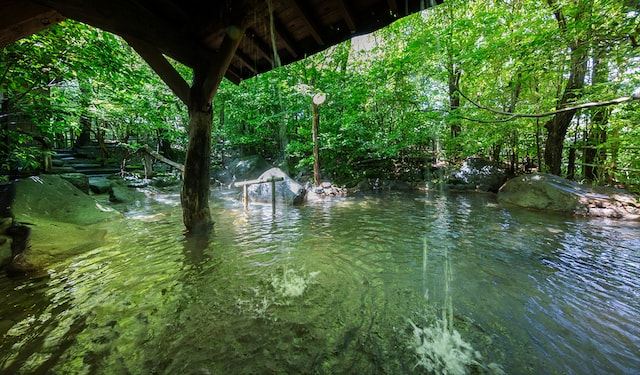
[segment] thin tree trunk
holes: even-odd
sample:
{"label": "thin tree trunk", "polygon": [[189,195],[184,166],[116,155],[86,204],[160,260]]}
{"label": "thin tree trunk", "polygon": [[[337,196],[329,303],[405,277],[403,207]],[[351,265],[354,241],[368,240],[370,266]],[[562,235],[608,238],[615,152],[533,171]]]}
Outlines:
{"label": "thin tree trunk", "polygon": [[[510,146],[511,151],[510,170],[511,174],[515,174],[517,169],[518,159],[518,142],[519,134],[517,129],[513,129],[510,136],[511,143]],[[508,112],[514,113],[516,109],[517,104],[521,92],[522,84],[521,82],[522,76],[521,72],[516,75],[516,79],[515,83],[511,82],[510,86],[513,87],[512,94],[508,109],[507,108]]]}
{"label": "thin tree trunk", "polygon": [[569,150],[568,164],[567,169],[567,179],[572,180],[575,178],[575,169],[576,153],[576,149],[575,145],[572,145]]}
{"label": "thin tree trunk", "polygon": [[[606,160],[606,153],[604,149],[599,148],[600,145],[606,142],[609,113],[610,109],[605,107],[603,108],[597,108],[593,110],[591,125],[587,137],[587,147],[585,151],[584,177],[588,180],[593,181],[604,178],[604,167]],[[608,75],[608,70],[605,62],[603,60],[601,54],[593,59],[593,77],[592,84],[597,85],[605,82]]]}
{"label": "thin tree trunk", "polygon": [[[546,122],[544,126],[548,133],[544,152],[545,156],[545,163],[550,173],[557,175],[561,175],[562,165],[562,157],[565,137],[572,120],[577,110],[569,111],[558,113]],[[588,53],[587,45],[580,39],[567,35],[570,39],[569,46],[571,60],[568,80],[563,93],[555,108],[560,109],[565,108],[571,103],[581,96],[580,90],[583,88],[587,65]],[[561,32],[568,33],[568,29],[565,17],[562,11],[561,5],[557,4],[555,0],[547,0],[552,8]],[[574,22],[578,22],[582,20],[582,16],[588,11],[582,8],[580,13],[574,15]]]}

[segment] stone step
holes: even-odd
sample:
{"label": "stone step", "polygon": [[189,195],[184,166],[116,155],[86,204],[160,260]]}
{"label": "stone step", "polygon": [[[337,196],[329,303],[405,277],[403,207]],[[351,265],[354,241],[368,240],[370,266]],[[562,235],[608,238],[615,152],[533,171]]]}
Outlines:
{"label": "stone step", "polygon": [[60,159],[75,158],[75,154],[69,153],[53,153],[52,156],[53,159]]}
{"label": "stone step", "polygon": [[99,175],[109,175],[121,172],[120,168],[112,167],[104,167],[100,168],[75,168],[75,172],[82,173],[86,175],[98,176]]}

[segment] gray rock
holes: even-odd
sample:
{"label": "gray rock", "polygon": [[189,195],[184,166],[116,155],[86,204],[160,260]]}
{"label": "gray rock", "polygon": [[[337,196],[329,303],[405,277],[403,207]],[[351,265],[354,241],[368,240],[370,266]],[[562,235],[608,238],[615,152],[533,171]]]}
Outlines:
{"label": "gray rock", "polygon": [[447,181],[447,184],[450,189],[461,190],[477,190],[491,192],[497,192],[507,178],[505,169],[498,164],[482,158],[467,158],[461,166],[453,171]]}
{"label": "gray rock", "polygon": [[31,223],[40,219],[68,223],[82,226],[96,223],[120,216],[117,212],[100,206],[92,197],[85,194],[68,181],[57,175],[42,175],[19,180],[15,184],[16,195],[11,209],[17,221]]}
{"label": "gray rock", "polygon": [[229,164],[228,173],[234,182],[239,181],[250,180],[258,178],[262,173],[272,167],[265,159],[258,155],[253,155],[235,159]]}
{"label": "gray rock", "polygon": [[167,176],[163,177],[155,177],[151,180],[150,184],[153,186],[161,188],[168,187],[176,186],[180,185],[180,181],[177,177],[173,176]]}
{"label": "gray rock", "polygon": [[591,187],[550,174],[536,173],[517,177],[506,182],[500,189],[498,193],[498,202],[505,204],[511,204],[523,207],[581,216],[612,218],[630,220],[640,220],[640,205],[632,194],[621,189],[601,187]]}
{"label": "gray rock", "polygon": [[[275,183],[276,191],[276,199],[287,204],[296,205],[303,203],[306,195],[306,189],[300,184],[289,177],[288,175],[278,168],[271,168],[259,176],[257,180],[266,180],[275,177],[280,177],[284,179]],[[248,186],[249,201],[266,202],[271,202],[272,200],[271,183],[262,183]]]}

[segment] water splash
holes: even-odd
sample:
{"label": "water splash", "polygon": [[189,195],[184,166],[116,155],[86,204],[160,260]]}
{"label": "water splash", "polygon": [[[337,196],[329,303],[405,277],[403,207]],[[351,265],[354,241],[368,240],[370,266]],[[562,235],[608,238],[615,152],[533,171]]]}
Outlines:
{"label": "water splash", "polygon": [[[457,375],[463,375],[469,373],[471,368],[484,369],[494,374],[503,374],[504,372],[500,366],[494,363],[484,366],[480,362],[482,358],[481,354],[473,348],[471,344],[463,340],[461,334],[454,329],[453,302],[451,291],[451,285],[453,278],[451,263],[446,246],[444,252],[444,300],[440,319],[429,319],[430,315],[436,317],[435,311],[423,314],[424,327],[420,326],[410,319],[407,320],[411,327],[411,334],[408,345],[409,349],[415,353],[416,359],[414,369],[420,367],[430,373]],[[423,257],[422,268],[424,296],[428,302],[427,276],[428,254],[427,240],[425,235],[423,242]]]}

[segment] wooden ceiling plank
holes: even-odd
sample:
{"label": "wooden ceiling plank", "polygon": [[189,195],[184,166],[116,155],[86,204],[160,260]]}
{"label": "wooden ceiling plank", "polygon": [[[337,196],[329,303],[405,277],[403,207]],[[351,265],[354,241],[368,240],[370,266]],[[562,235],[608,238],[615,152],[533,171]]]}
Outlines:
{"label": "wooden ceiling plank", "polygon": [[236,53],[236,60],[240,62],[240,64],[250,70],[255,74],[257,74],[258,70],[254,68],[250,59],[251,58],[248,58],[246,54],[238,50]]}
{"label": "wooden ceiling plank", "polygon": [[287,31],[283,24],[275,17],[274,18],[275,35],[281,40],[285,47],[294,58],[297,58],[299,55],[295,46],[293,39]]}
{"label": "wooden ceiling plank", "polygon": [[307,30],[311,35],[314,39],[318,45],[323,46],[326,44],[321,36],[318,28],[315,24],[311,19],[311,17],[306,10],[302,9],[300,5],[298,4],[296,0],[287,0],[286,3],[297,12],[301,19],[305,25]]}
{"label": "wooden ceiling plank", "polygon": [[53,9],[26,0],[22,2],[7,2],[0,1],[0,9],[3,9],[0,13],[0,49],[18,40],[39,32],[65,19],[60,13]]}
{"label": "wooden ceiling plank", "polygon": [[355,22],[352,16],[352,12],[348,9],[348,6],[345,1],[339,1],[341,0],[338,1],[340,12],[349,29],[351,34],[355,34],[355,33],[357,29],[355,23]]}
{"label": "wooden ceiling plank", "polygon": [[[252,44],[256,50],[258,55],[262,58],[266,59],[271,65],[275,65],[274,64],[273,54],[270,52],[271,48],[259,38],[255,30],[251,29],[249,32],[245,33],[246,39],[247,42]],[[259,60],[256,55],[254,59],[255,61]]]}
{"label": "wooden ceiling plank", "polygon": [[397,15],[399,11],[398,5],[396,0],[387,0],[387,1],[389,8],[393,15]]}
{"label": "wooden ceiling plank", "polygon": [[185,105],[189,105],[189,85],[156,47],[149,43],[130,36],[123,37],[152,68],[178,97]]}

